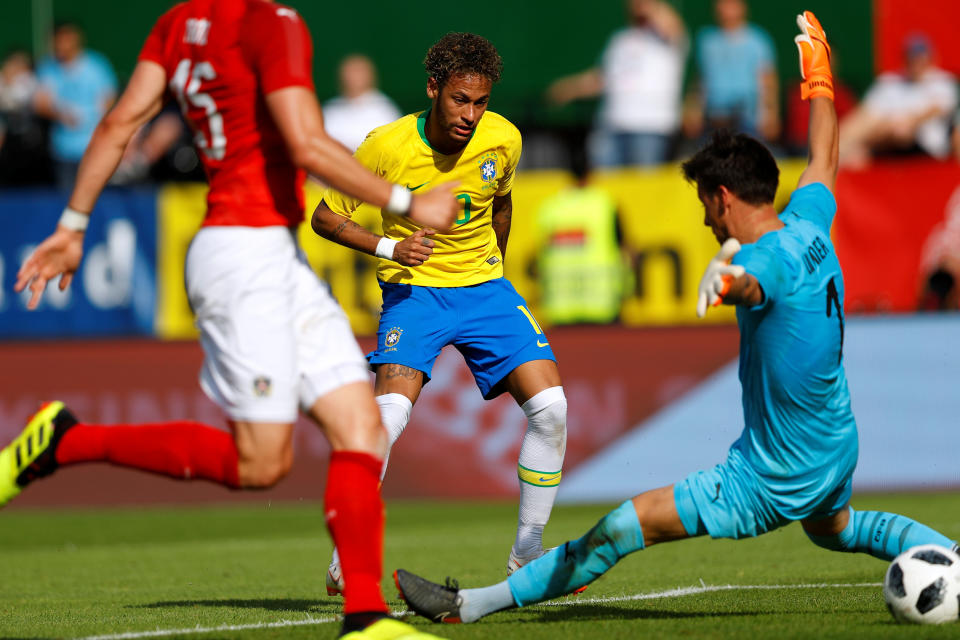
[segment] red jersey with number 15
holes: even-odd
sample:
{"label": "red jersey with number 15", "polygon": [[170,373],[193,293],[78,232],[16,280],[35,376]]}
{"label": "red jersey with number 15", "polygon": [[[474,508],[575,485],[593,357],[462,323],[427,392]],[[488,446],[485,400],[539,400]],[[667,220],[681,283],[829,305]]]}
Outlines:
{"label": "red jersey with number 15", "polygon": [[263,0],[192,0],[176,5],[157,21],[138,59],[158,63],[167,71],[169,93],[176,99],[195,134],[195,143],[209,180],[208,209],[203,226],[222,225],[253,226],[296,226],[305,218],[302,187],[306,175],[292,163],[287,148],[266,106],[265,95],[293,85],[312,89],[312,47],[309,31],[295,10]]}

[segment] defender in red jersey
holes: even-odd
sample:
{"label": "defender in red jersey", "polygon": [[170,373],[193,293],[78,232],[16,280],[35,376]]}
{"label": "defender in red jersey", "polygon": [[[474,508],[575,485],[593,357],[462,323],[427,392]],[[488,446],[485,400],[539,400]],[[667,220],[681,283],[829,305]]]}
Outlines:
{"label": "defender in red jersey", "polygon": [[207,216],[187,255],[186,285],[206,356],[200,376],[202,388],[228,415],[231,433],[195,422],[109,426],[80,423],[59,401],[45,405],[29,422],[23,433],[0,453],[0,506],[33,480],[75,462],[104,461],[181,478],[204,478],[232,488],[261,488],[273,485],[287,473],[292,462],[292,430],[298,407],[322,428],[333,447],[325,497],[326,520],[340,554],[346,582],[344,633],[376,638],[425,637],[406,625],[389,619],[381,592],[383,508],[377,484],[387,443],[363,358],[341,309],[311,270],[296,243],[294,230],[304,218],[302,184],[307,170],[339,190],[437,229],[450,228],[458,211],[452,185],[417,196],[370,173],[324,131],[322,115],[313,92],[310,35],[300,16],[292,9],[263,0],[192,0],[177,5],[158,20],[143,48],[131,80],[113,110],[100,122],[83,158],[72,195],[55,232],[36,248],[20,269],[15,289],[30,288],[29,308],[35,308],[49,280],[60,275],[59,288],[66,289],[79,265],[88,216],[136,130],[156,114],[168,98],[176,99],[192,128],[210,183]]}

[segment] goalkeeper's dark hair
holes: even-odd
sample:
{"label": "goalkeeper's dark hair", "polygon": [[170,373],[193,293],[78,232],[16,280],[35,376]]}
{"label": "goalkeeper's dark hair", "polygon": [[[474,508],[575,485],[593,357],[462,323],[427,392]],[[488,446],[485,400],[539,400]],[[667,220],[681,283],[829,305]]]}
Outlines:
{"label": "goalkeeper's dark hair", "polygon": [[437,83],[442,88],[451,77],[457,74],[477,74],[488,78],[493,83],[499,82],[502,70],[502,60],[495,48],[488,40],[476,34],[459,32],[447,34],[431,47],[424,60],[424,65],[427,72]]}
{"label": "goalkeeper's dark hair", "polygon": [[779,169],[770,151],[759,141],[745,134],[732,134],[724,129],[713,133],[711,141],[681,166],[685,179],[696,184],[700,191],[712,198],[722,185],[743,201],[753,205],[765,205],[773,202],[779,181]]}

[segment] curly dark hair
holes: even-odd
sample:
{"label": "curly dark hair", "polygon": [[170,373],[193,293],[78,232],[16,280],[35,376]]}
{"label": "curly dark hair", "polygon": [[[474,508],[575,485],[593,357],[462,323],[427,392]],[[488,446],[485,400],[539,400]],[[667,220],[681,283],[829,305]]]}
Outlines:
{"label": "curly dark hair", "polygon": [[686,180],[695,183],[702,192],[713,197],[722,185],[742,200],[752,205],[761,205],[773,203],[779,179],[779,169],[770,151],[759,141],[745,134],[732,134],[724,129],[714,133],[710,143],[681,165]]}
{"label": "curly dark hair", "polygon": [[458,74],[477,74],[487,77],[493,84],[500,80],[503,63],[494,46],[486,39],[473,33],[448,33],[429,49],[424,60],[425,69],[442,89],[451,76]]}

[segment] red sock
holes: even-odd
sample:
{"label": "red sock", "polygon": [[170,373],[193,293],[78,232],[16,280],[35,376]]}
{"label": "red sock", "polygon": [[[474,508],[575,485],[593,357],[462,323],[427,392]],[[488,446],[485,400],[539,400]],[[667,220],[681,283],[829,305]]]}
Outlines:
{"label": "red sock", "polygon": [[100,425],[76,424],[64,434],[57,447],[55,455],[59,465],[99,461],[152,472],[180,479],[205,479],[233,488],[239,488],[237,449],[231,434],[204,424],[188,421],[178,421],[165,423],[132,425]]}
{"label": "red sock", "polygon": [[325,510],[327,524],[339,553],[344,582],[344,614],[388,610],[381,591],[384,508],[379,491],[379,479],[383,461],[369,454],[353,451],[333,451],[329,467],[325,497]]}

